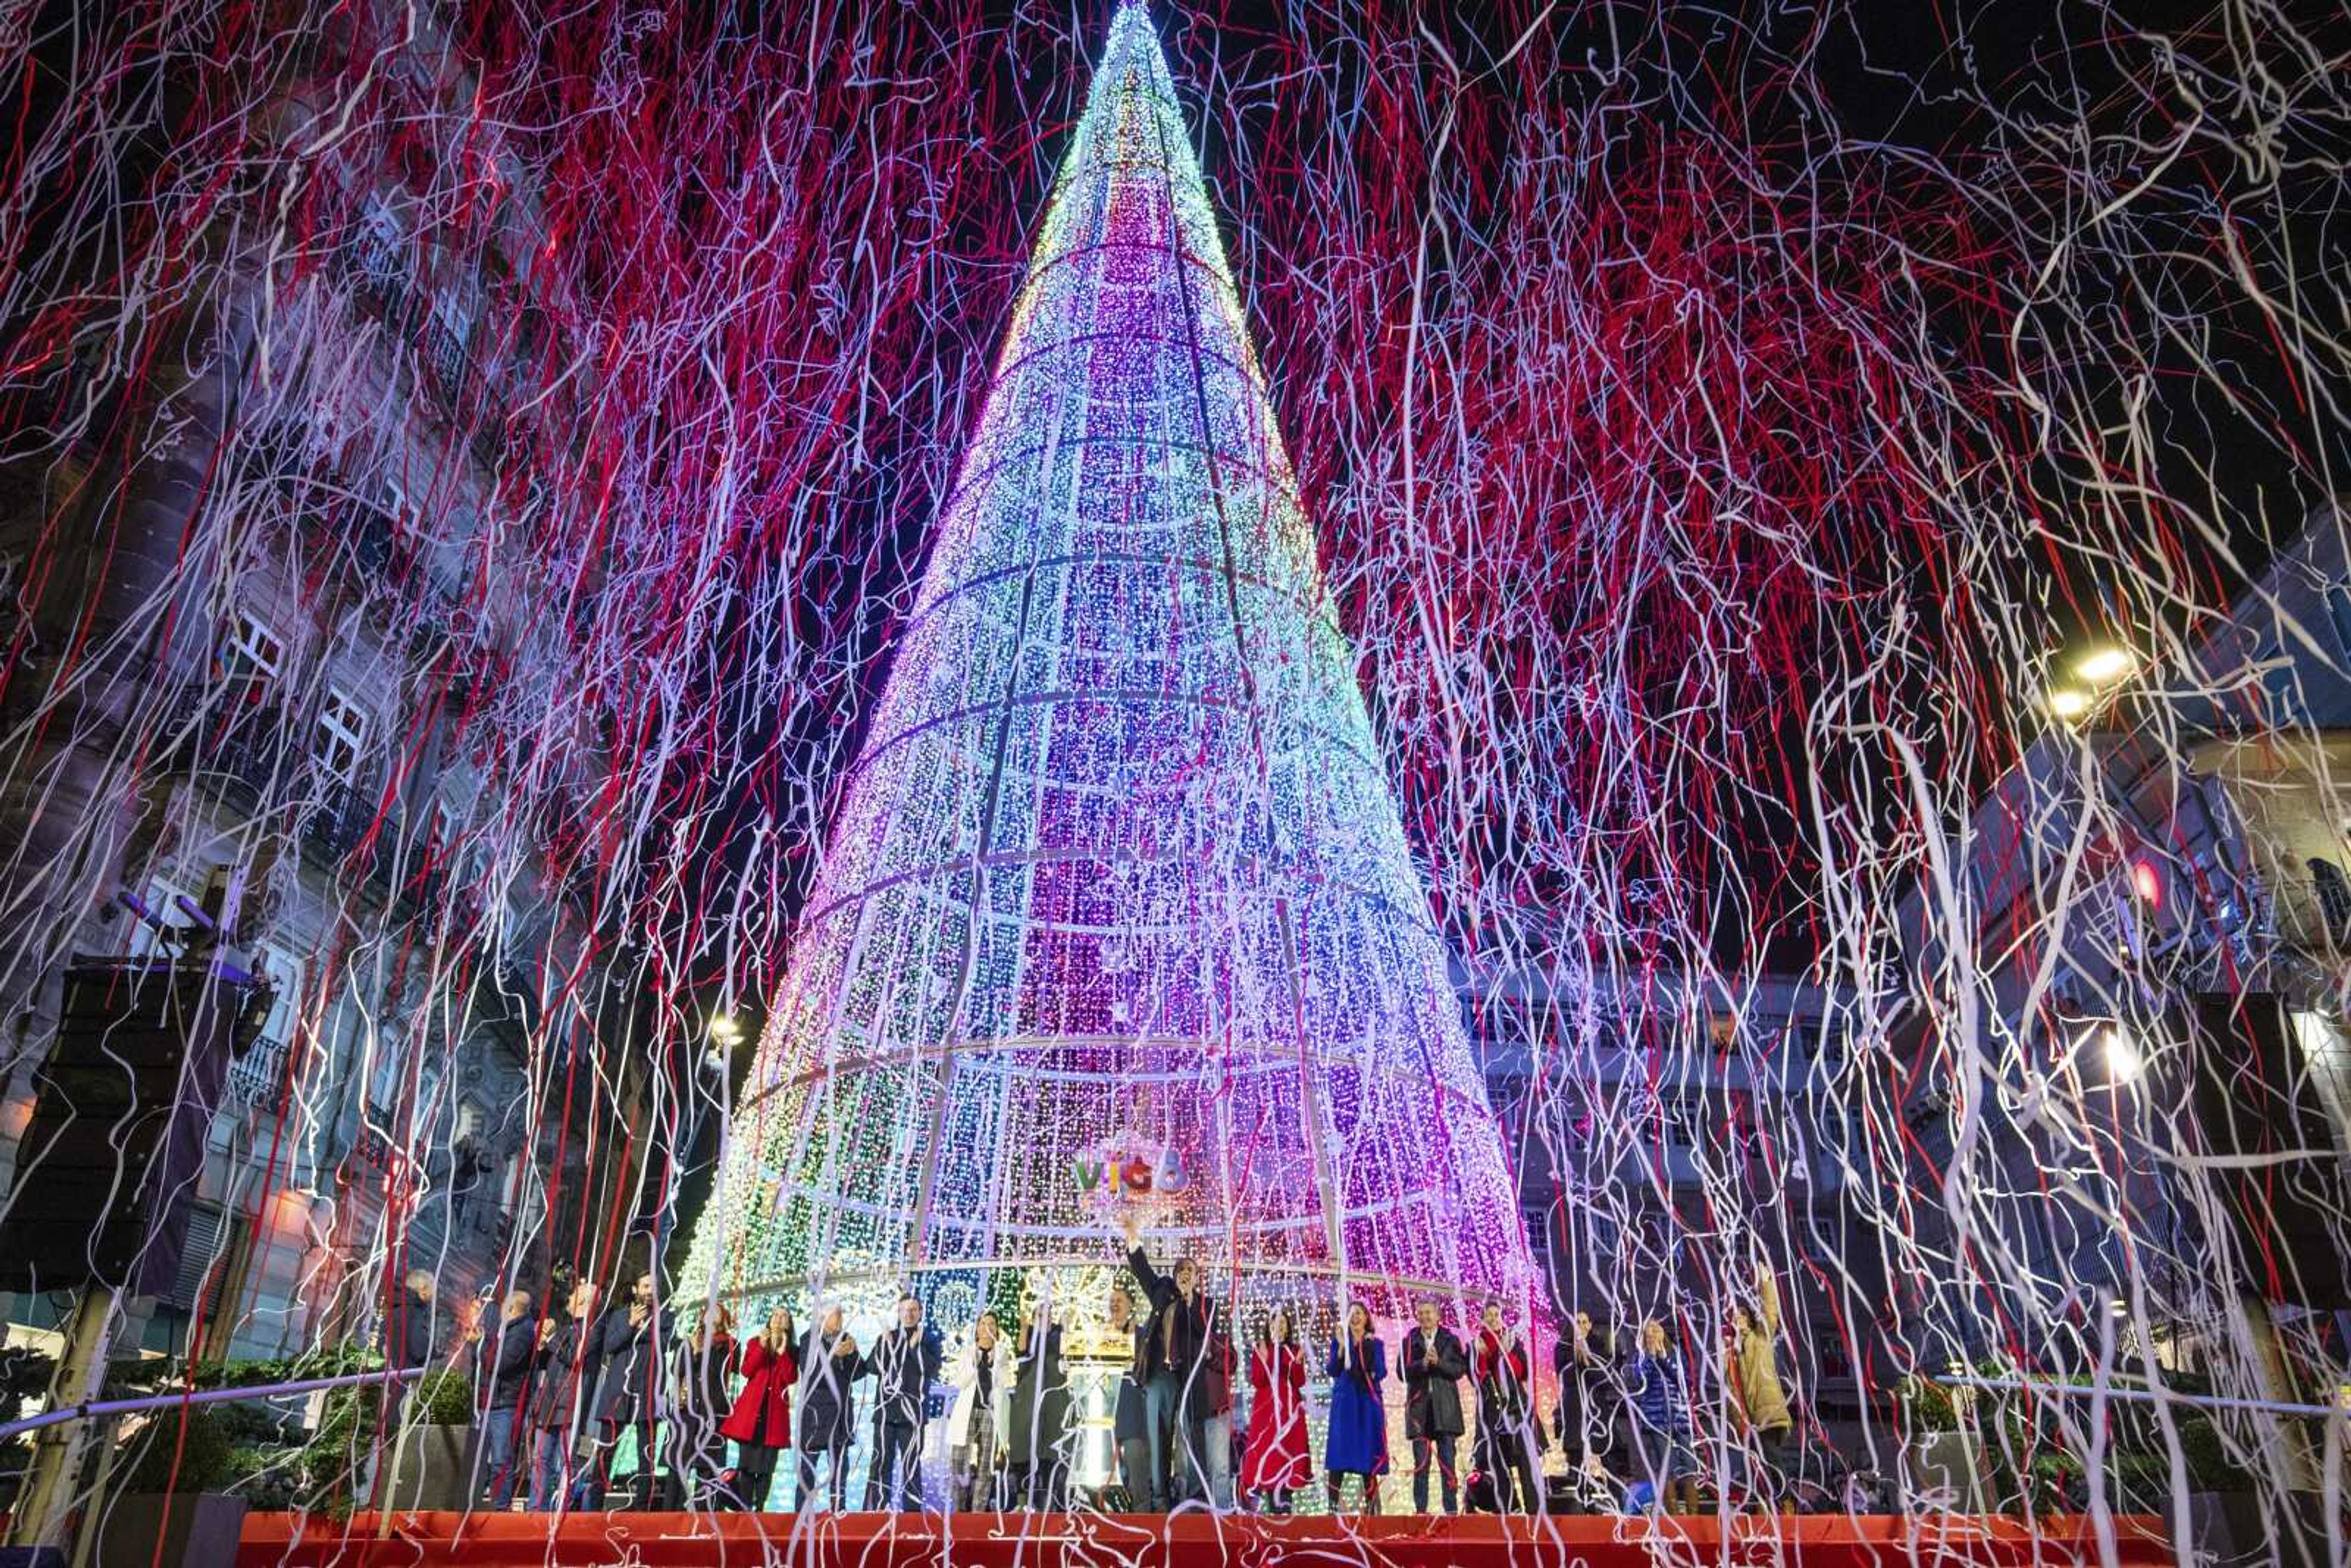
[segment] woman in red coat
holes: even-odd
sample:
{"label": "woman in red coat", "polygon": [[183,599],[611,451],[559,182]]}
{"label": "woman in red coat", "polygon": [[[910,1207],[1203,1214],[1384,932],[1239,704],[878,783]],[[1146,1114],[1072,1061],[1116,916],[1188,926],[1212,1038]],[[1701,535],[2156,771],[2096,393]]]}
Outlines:
{"label": "woman in red coat", "polygon": [[1295,1340],[1289,1311],[1275,1309],[1249,1363],[1252,1399],[1240,1485],[1246,1494],[1264,1497],[1269,1511],[1282,1515],[1290,1511],[1290,1493],[1311,1480],[1311,1469],[1304,1397],[1305,1362]]}
{"label": "woman in red coat", "polygon": [[739,1507],[764,1512],[778,1455],[791,1445],[791,1392],[799,1375],[796,1326],[789,1308],[779,1305],[770,1313],[763,1333],[748,1341],[741,1354],[741,1370],[747,1381],[719,1430],[739,1446],[733,1493]]}

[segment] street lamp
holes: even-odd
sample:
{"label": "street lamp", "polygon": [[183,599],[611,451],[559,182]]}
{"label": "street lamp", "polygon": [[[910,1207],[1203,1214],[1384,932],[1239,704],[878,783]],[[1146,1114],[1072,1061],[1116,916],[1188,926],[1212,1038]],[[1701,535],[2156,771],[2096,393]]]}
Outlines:
{"label": "street lamp", "polygon": [[2118,1084],[2126,1084],[2137,1080],[2145,1070],[2145,1059],[2137,1042],[2119,1023],[2108,1022],[2097,1027],[2094,1038],[2099,1047],[2110,1081]]}
{"label": "street lamp", "polygon": [[705,1030],[710,1043],[706,1057],[707,1065],[722,1072],[730,1061],[732,1050],[742,1040],[742,1029],[738,1021],[731,1015],[722,1013],[712,1016]]}
{"label": "street lamp", "polygon": [[2067,664],[2071,682],[2050,688],[2043,700],[2051,714],[2062,720],[2072,721],[2088,715],[2100,700],[2101,690],[2132,674],[2138,662],[2129,650],[2116,644],[2099,644],[2075,654]]}
{"label": "street lamp", "polygon": [[2077,679],[2094,685],[2105,685],[2120,679],[2131,673],[2136,664],[2135,657],[2126,650],[2112,644],[2088,650],[2077,657],[2073,664],[2073,673]]}

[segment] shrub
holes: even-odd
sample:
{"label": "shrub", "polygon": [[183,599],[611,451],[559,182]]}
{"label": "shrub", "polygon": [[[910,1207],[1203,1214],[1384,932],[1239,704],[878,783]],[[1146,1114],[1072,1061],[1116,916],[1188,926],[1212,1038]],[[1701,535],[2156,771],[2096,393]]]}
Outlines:
{"label": "shrub", "polygon": [[231,1449],[216,1413],[209,1406],[200,1406],[159,1410],[133,1439],[132,1459],[121,1473],[120,1490],[136,1493],[190,1493],[220,1490],[232,1479]]}
{"label": "shrub", "polygon": [[452,1370],[427,1372],[415,1385],[411,1395],[416,1419],[429,1425],[459,1426],[470,1424],[475,1415],[472,1385],[464,1374]]}

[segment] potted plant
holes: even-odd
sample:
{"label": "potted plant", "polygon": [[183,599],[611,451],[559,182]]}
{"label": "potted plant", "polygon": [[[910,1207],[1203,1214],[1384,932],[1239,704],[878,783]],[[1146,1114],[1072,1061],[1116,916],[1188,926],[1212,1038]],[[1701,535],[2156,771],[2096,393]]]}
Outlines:
{"label": "potted plant", "polygon": [[465,1375],[453,1370],[428,1372],[413,1385],[402,1407],[397,1467],[392,1473],[387,1506],[406,1510],[464,1510],[470,1500],[474,1407],[473,1389]]}
{"label": "potted plant", "polygon": [[2188,1481],[2189,1526],[2199,1559],[2222,1563],[2266,1561],[2273,1545],[2265,1521],[2269,1517],[2253,1475],[2235,1460],[2222,1434],[2210,1415],[2182,1416],[2176,1428]]}
{"label": "potted plant", "polygon": [[128,1440],[125,1465],[116,1469],[114,1483],[89,1505],[99,1511],[96,1524],[96,1559],[102,1568],[201,1568],[235,1560],[247,1503],[227,1490],[233,1478],[230,1445],[217,1410],[207,1405],[155,1411]]}
{"label": "potted plant", "polygon": [[1913,1375],[1903,1378],[1895,1392],[1904,1420],[1903,1479],[1910,1507],[1919,1508],[1931,1499],[1955,1511],[1976,1513],[1987,1511],[1988,1500],[1980,1437],[1970,1429],[1975,1393]]}

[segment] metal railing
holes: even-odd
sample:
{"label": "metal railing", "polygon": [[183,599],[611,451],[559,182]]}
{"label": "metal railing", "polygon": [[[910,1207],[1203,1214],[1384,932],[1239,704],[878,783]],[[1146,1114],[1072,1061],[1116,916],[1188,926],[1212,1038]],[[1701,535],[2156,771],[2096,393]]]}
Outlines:
{"label": "metal railing", "polygon": [[188,1406],[273,1398],[349,1386],[415,1381],[433,1368],[421,1368],[386,1369],[272,1384],[199,1390],[183,1390],[118,1399],[89,1401],[0,1424],[0,1440],[68,1422]]}
{"label": "metal railing", "polygon": [[2229,1409],[2287,1416],[2333,1418],[2351,1414],[2342,1407],[2208,1395],[2198,1395],[2165,1388],[2064,1383],[2044,1380],[2015,1378],[1992,1379],[1949,1375],[1928,1380],[1945,1387],[2183,1406],[2197,1408]]}

